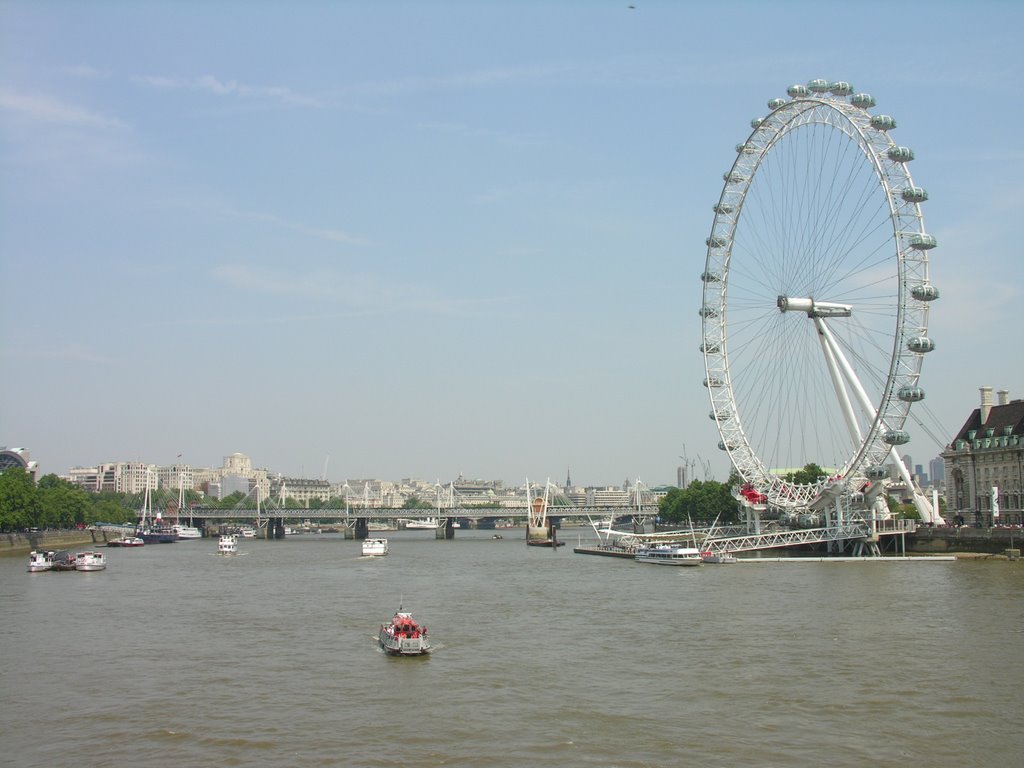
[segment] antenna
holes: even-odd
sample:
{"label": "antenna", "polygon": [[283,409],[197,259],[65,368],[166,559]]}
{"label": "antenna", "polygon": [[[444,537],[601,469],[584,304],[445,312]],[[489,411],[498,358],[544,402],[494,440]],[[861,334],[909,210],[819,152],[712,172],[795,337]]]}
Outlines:
{"label": "antenna", "polygon": [[327,454],[325,458],[323,473],[322,480],[325,481],[327,480],[327,470],[329,459],[329,454]]}

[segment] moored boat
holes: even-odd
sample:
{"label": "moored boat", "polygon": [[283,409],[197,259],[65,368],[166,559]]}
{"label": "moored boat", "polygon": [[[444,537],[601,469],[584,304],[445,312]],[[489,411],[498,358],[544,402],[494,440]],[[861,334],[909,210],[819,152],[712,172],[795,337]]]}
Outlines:
{"label": "moored boat", "polygon": [[65,550],[53,553],[51,570],[56,571],[72,571],[76,570],[75,554]]}
{"label": "moored boat", "polygon": [[176,524],[171,526],[171,530],[175,533],[178,541],[189,540],[197,540],[202,538],[202,532],[197,528],[193,526],[181,524]]}
{"label": "moored boat", "polygon": [[223,555],[233,555],[237,554],[237,537],[233,534],[224,534],[219,537],[218,548],[218,554]]}
{"label": "moored boat", "polygon": [[137,529],[137,536],[142,538],[146,544],[165,543],[173,543],[178,540],[177,534],[170,526],[157,525]]}
{"label": "moored boat", "polygon": [[717,564],[729,564],[737,562],[737,558],[733,555],[727,552],[723,553],[717,553],[706,551],[701,553],[701,558],[704,563]]}
{"label": "moored boat", "polygon": [[124,548],[137,547],[141,547],[145,545],[145,541],[141,537],[125,535],[108,541],[107,544],[108,547],[120,547]]}
{"label": "moored boat", "polygon": [[30,572],[39,572],[51,570],[53,566],[53,561],[54,551],[39,551],[33,550],[29,556],[29,561],[27,569]]}
{"label": "moored boat", "polygon": [[421,625],[412,617],[411,613],[403,612],[401,605],[399,609],[394,615],[390,624],[382,624],[379,633],[379,645],[386,654],[396,656],[419,656],[429,654],[432,649],[427,638],[427,628]]}
{"label": "moored boat", "polygon": [[389,544],[387,538],[368,538],[362,541],[361,551],[363,556],[383,556],[388,554],[389,550]]}
{"label": "moored boat", "polygon": [[649,544],[639,547],[636,551],[635,560],[641,563],[680,566],[698,566],[702,564],[701,552],[698,548],[681,546],[676,544]]}
{"label": "moored boat", "polygon": [[82,551],[75,554],[75,570],[82,571],[99,571],[106,569],[105,556],[102,552],[94,551]]}

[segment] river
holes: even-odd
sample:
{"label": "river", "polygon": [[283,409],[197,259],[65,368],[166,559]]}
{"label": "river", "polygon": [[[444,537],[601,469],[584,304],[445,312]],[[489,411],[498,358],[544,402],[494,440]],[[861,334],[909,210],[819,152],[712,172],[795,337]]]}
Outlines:
{"label": "river", "polygon": [[[0,557],[0,749],[0,764],[102,766],[592,766],[1013,766],[1024,751],[1024,562],[739,564],[670,569],[572,553],[576,530],[562,532],[569,545],[558,551],[526,547],[518,528],[493,541],[490,531],[458,530],[453,541],[436,541],[430,531],[390,533],[391,553],[385,558],[360,558],[359,543],[330,534],[295,536],[282,541],[239,540],[239,557],[216,556],[216,539],[107,551],[108,568],[99,573],[26,573],[24,557]],[[379,652],[374,636],[401,603],[429,628],[436,651],[428,658],[394,659]]]}

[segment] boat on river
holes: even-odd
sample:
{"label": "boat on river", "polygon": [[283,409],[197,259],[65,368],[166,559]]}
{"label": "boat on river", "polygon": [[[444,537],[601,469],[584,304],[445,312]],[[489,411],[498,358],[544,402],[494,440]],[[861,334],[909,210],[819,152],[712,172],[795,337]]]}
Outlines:
{"label": "boat on river", "polygon": [[435,517],[428,517],[421,520],[408,520],[405,524],[406,529],[435,530],[439,527],[439,519]]}
{"label": "boat on river", "polygon": [[700,548],[683,546],[676,544],[661,543],[663,544],[648,544],[637,548],[634,559],[640,563],[679,566],[699,566],[703,563]]}
{"label": "boat on river", "polygon": [[82,551],[75,554],[75,570],[80,571],[100,571],[106,568],[105,556],[102,552],[94,551]]}
{"label": "boat on river", "polygon": [[701,558],[704,563],[717,564],[730,564],[738,562],[736,556],[727,552],[721,553],[717,553],[706,551],[701,553]]}
{"label": "boat on river", "polygon": [[202,532],[196,527],[183,524],[176,524],[171,526],[172,531],[175,533],[178,541],[189,540],[197,540],[202,538]]}
{"label": "boat on river", "polygon": [[124,548],[141,547],[145,545],[145,541],[142,537],[125,535],[108,541],[107,544],[108,547],[119,547]]}
{"label": "boat on river", "polygon": [[363,556],[383,556],[388,554],[389,550],[389,544],[387,538],[368,538],[362,541],[361,551]]}
{"label": "boat on river", "polygon": [[53,561],[54,551],[33,550],[29,555],[28,572],[39,572],[51,570],[53,566]]}
{"label": "boat on river", "polygon": [[403,612],[401,605],[389,624],[382,624],[379,633],[379,645],[386,654],[394,656],[420,656],[429,654],[432,649],[427,638],[427,628],[419,624],[409,612]]}
{"label": "boat on river", "polygon": [[56,571],[72,571],[76,570],[75,555],[67,550],[53,552],[53,561],[51,570]]}
{"label": "boat on river", "polygon": [[233,534],[223,534],[219,536],[218,546],[218,550],[217,554],[222,555],[235,555],[238,553],[237,548],[237,537]]}

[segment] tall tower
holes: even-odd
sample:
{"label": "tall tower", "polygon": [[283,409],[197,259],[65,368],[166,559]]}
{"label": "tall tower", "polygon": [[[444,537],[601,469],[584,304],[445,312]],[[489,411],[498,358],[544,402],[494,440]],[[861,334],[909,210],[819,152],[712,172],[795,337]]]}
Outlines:
{"label": "tall tower", "polygon": [[565,486],[566,490],[572,489],[571,472],[570,468],[567,468],[567,476]]}

